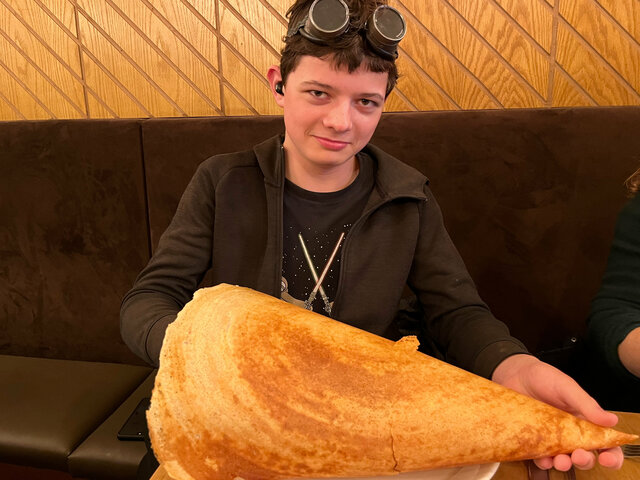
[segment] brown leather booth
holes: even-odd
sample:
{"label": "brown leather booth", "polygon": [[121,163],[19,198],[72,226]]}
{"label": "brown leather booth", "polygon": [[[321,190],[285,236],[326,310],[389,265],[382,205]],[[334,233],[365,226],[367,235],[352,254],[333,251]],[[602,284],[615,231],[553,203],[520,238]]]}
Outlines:
{"label": "brown leather booth", "polygon": [[[0,122],[0,358],[0,462],[64,471],[77,478],[133,478],[145,449],[143,443],[117,441],[117,431],[139,401],[151,391],[154,372],[130,353],[120,338],[118,314],[122,297],[146,262],[173,213],[184,188],[199,162],[214,154],[245,149],[284,129],[281,117],[219,117],[135,120],[71,120]],[[492,309],[532,351],[589,383],[584,361],[576,364],[574,355],[584,333],[587,313],[603,272],[617,214],[626,200],[622,181],[640,165],[640,107],[402,113],[385,114],[372,142],[428,175],[450,231],[484,299]]]}

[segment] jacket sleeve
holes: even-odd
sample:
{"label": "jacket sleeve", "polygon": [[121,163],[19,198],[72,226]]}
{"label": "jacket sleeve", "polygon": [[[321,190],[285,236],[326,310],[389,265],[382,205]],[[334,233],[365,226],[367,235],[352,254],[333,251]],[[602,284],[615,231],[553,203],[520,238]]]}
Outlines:
{"label": "jacket sleeve", "polygon": [[621,380],[638,380],[622,364],[618,355],[618,346],[633,329],[640,327],[640,193],[623,209],[619,216],[606,268],[600,289],[592,302],[588,323],[588,342],[599,358],[605,362],[605,367]]}
{"label": "jacket sleeve", "polygon": [[463,261],[445,229],[441,211],[430,189],[425,185],[426,201],[420,205],[420,230],[413,264],[409,279],[409,285],[417,296],[424,310],[426,319],[426,332],[443,353],[446,361],[489,379],[500,362],[509,356],[519,353],[527,353],[525,346],[519,341],[511,336],[506,325],[495,318],[480,297]]}
{"label": "jacket sleeve", "polygon": [[120,326],[122,338],[132,351],[148,363],[158,366],[160,350],[167,326],[176,318],[177,314],[191,298],[211,264],[213,229],[215,212],[214,191],[214,184],[206,162],[199,167],[183,194],[171,223],[161,237],[157,248],[150,261],[137,278],[132,288],[123,299],[120,312]]}

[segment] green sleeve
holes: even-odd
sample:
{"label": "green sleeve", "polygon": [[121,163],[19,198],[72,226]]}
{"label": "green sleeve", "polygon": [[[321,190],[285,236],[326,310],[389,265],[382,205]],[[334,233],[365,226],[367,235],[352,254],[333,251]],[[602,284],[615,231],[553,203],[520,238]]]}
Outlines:
{"label": "green sleeve", "polygon": [[636,195],[623,209],[619,215],[605,273],[603,277],[600,289],[592,303],[588,323],[588,341],[593,352],[604,364],[605,369],[622,380],[638,380],[621,364],[617,351],[618,347],[631,330],[640,327],[640,195]]}

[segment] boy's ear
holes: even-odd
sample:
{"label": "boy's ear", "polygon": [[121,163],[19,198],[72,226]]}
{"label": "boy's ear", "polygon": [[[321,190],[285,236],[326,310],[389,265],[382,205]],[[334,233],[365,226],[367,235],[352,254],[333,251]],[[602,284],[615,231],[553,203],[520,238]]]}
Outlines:
{"label": "boy's ear", "polygon": [[283,89],[282,78],[279,66],[274,65],[268,68],[267,77],[271,91],[277,104],[281,107],[284,107],[284,93]]}

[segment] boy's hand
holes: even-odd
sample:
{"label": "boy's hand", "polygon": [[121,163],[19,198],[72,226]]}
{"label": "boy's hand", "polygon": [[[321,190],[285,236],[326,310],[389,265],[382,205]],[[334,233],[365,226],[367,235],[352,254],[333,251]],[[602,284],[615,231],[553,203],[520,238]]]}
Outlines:
{"label": "boy's hand", "polygon": [[[576,416],[605,427],[614,427],[618,420],[616,415],[602,409],[595,400],[584,391],[574,380],[554,367],[539,360],[534,356],[520,354],[509,357],[499,364],[492,376],[492,381],[568,412]],[[596,463],[596,453],[578,449],[570,455],[561,455],[536,459],[535,463],[542,469],[548,469],[553,467],[561,471],[567,471],[573,466],[579,469],[589,469],[594,467]],[[598,453],[597,461],[604,467],[618,469],[623,465],[623,455],[621,449],[617,447],[612,449],[603,450]]]}

